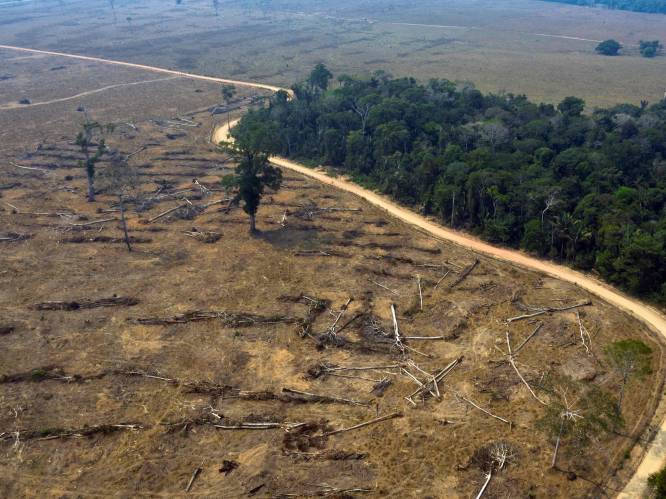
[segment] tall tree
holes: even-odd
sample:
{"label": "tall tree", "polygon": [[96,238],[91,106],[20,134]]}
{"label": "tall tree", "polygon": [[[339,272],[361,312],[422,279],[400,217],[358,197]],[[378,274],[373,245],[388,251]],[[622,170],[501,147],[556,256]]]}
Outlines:
{"label": "tall tree", "polygon": [[110,166],[103,171],[103,184],[105,189],[108,193],[116,196],[121,217],[121,222],[124,240],[129,252],[133,251],[132,250],[128,229],[126,215],[126,202],[129,197],[136,194],[139,183],[139,177],[134,169],[129,165],[126,157],[117,152],[110,153]]}
{"label": "tall tree", "polygon": [[96,165],[108,150],[104,138],[104,133],[112,131],[113,125],[101,125],[100,123],[90,120],[86,114],[86,120],[82,125],[81,129],[76,138],[75,142],[86,159],[80,162],[80,166],[85,168],[88,185],[87,198],[89,202],[95,202],[95,190],[94,186]]}
{"label": "tall tree", "polygon": [[315,67],[310,74],[308,81],[312,89],[315,90],[324,91],[328,89],[328,85],[333,76],[332,74],[324,64],[320,63],[315,66]]}
{"label": "tall tree", "polygon": [[281,187],[282,177],[282,171],[269,163],[269,154],[275,151],[278,146],[275,141],[276,131],[270,124],[264,123],[258,112],[250,112],[240,124],[232,130],[233,142],[222,143],[221,147],[234,158],[237,164],[234,174],[226,176],[221,180],[226,187],[236,189],[232,204],[242,204],[243,210],[250,216],[250,233],[256,233],[256,215],[266,188],[277,190]]}

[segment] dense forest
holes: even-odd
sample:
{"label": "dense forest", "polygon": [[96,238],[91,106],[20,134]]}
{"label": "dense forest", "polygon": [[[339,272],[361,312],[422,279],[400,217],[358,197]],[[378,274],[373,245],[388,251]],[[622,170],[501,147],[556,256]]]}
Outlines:
{"label": "dense forest", "polygon": [[470,85],[435,79],[424,85],[411,78],[393,79],[380,71],[366,80],[341,75],[334,85],[329,71],[320,64],[305,83],[294,86],[295,99],[289,99],[286,91],[275,94],[268,105],[247,113],[233,133],[237,138],[249,138],[265,151],[312,162],[324,163],[352,176],[356,181],[379,190],[425,214],[435,215],[446,225],[472,232],[491,242],[508,245],[599,273],[604,279],[634,293],[666,304],[666,100],[651,106],[644,102],[640,107],[626,104],[585,114],[585,101],[570,96],[557,106],[533,103],[520,94],[485,95]]}
{"label": "dense forest", "polygon": [[666,0],[544,0],[546,1],[586,6],[595,6],[600,5],[612,9],[651,13],[659,13],[666,14]]}

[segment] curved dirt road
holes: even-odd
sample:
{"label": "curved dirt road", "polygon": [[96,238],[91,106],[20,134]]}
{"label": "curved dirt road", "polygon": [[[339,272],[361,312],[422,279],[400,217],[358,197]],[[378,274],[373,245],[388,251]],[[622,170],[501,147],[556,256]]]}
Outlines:
{"label": "curved dirt road", "polygon": [[[655,309],[635,299],[629,297],[592,277],[566,267],[531,257],[519,251],[492,246],[466,234],[445,228],[397,204],[386,198],[342,178],[332,178],[321,170],[312,169],[283,158],[273,157],[270,161],[278,166],[292,170],[327,184],[354,194],[385,210],[390,214],[441,239],[447,240],[473,251],[501,260],[544,273],[550,276],[573,283],[623,310],[642,322],[659,335],[666,338],[666,317]],[[289,90],[265,84],[245,82],[194,74],[137,64],[92,57],[3,45],[0,45],[0,49],[4,49],[71,58],[121,66],[201,80],[268,90],[273,92],[282,90],[292,94]],[[666,460],[666,419],[661,424],[657,435],[649,447],[641,463],[630,481],[619,495],[622,499],[639,497],[644,493],[648,475],[658,470]],[[216,143],[228,138],[229,128],[226,124],[215,131],[213,139]]]}

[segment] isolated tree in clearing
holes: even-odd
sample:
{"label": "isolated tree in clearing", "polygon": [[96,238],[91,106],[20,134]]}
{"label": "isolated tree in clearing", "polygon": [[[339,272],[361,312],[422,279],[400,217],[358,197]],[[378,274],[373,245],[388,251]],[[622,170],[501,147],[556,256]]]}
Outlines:
{"label": "isolated tree in clearing", "polygon": [[270,153],[274,152],[276,148],[275,139],[277,132],[271,124],[264,123],[257,114],[251,111],[245,117],[241,123],[231,131],[235,142],[227,142],[219,144],[223,150],[232,155],[237,162],[235,174],[225,176],[222,180],[224,186],[230,188],[236,188],[237,192],[233,199],[232,204],[239,204],[243,201],[243,210],[250,216],[250,233],[256,233],[256,215],[265,189],[279,190],[282,180],[282,171],[271,165],[268,159]]}
{"label": "isolated tree in clearing", "polygon": [[103,174],[104,186],[107,192],[117,197],[121,217],[121,221],[125,243],[130,253],[132,251],[125,214],[125,203],[127,199],[136,189],[139,183],[139,178],[136,172],[127,162],[127,158],[116,152],[112,155],[110,166],[104,170]]}
{"label": "isolated tree in clearing", "polygon": [[661,44],[658,40],[650,41],[645,41],[641,40],[639,49],[642,56],[648,58],[652,58],[656,56],[661,50],[663,48]]}
{"label": "isolated tree in clearing", "polygon": [[[109,132],[113,130],[113,125],[102,125],[97,122],[90,121],[86,114],[86,120],[83,124],[81,130],[78,134],[75,142],[85,156],[85,160],[79,162],[80,166],[85,168],[88,182],[88,192],[87,197],[89,202],[95,202],[95,197],[94,181],[95,175],[95,167],[102,157],[108,151],[103,136],[105,132]],[[94,154],[91,149],[95,150]]]}
{"label": "isolated tree in clearing", "polygon": [[609,39],[602,42],[595,48],[596,52],[602,55],[609,56],[614,56],[618,55],[622,47],[620,43],[613,39]]}

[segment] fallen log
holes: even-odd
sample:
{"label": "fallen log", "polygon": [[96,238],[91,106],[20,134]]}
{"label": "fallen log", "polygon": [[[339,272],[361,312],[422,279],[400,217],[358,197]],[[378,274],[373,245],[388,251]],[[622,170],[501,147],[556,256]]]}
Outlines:
{"label": "fallen log", "polygon": [[115,297],[105,298],[97,300],[89,300],[85,299],[78,301],[51,301],[39,303],[33,307],[37,310],[48,310],[71,311],[83,309],[89,309],[106,307],[129,306],[136,306],[139,302],[137,299],[128,297]]}
{"label": "fallen log", "polygon": [[61,429],[23,430],[5,432],[1,434],[0,440],[36,440],[40,441],[57,439],[90,437],[96,434],[111,434],[121,431],[150,429],[150,426],[132,423],[121,423],[119,424],[107,424],[88,426],[78,429]]}
{"label": "fallen log", "polygon": [[114,217],[115,218],[110,218],[98,220],[93,221],[84,223],[71,223],[67,225],[69,225],[75,227],[85,227],[93,225],[100,224],[112,221],[117,221],[118,219]]}
{"label": "fallen log", "polygon": [[456,397],[464,401],[473,407],[482,412],[493,418],[497,419],[507,424],[512,428],[512,422],[506,419],[496,415],[476,404],[476,403],[462,395],[461,393],[456,393]]}
{"label": "fallen log", "polygon": [[338,403],[361,406],[369,406],[371,402],[367,402],[348,399],[325,395],[316,394],[287,388],[283,388],[281,392],[293,400],[305,402],[326,403]]}
{"label": "fallen log", "polygon": [[159,317],[142,318],[128,319],[136,323],[147,325],[161,325],[182,324],[190,322],[194,322],[214,320],[218,320],[228,327],[250,327],[258,325],[279,324],[289,324],[298,323],[300,319],[284,316],[263,316],[254,314],[242,313],[236,313],[221,311],[200,311],[196,310],[187,312],[170,317],[163,318]]}
{"label": "fallen log", "polygon": [[474,262],[461,272],[461,273],[455,281],[449,285],[449,289],[452,289],[466,279],[468,276],[480,262],[477,258]]}
{"label": "fallen log", "polygon": [[391,414],[373,419],[353,426],[332,431],[322,434],[322,437],[326,437],[362,428],[367,426],[386,421],[397,418],[403,418],[403,412],[396,412]]}
{"label": "fallen log", "polygon": [[152,223],[177,210],[185,207],[189,206],[189,203],[183,203],[175,207],[165,211],[152,218],[148,220],[148,223]]}
{"label": "fallen log", "polygon": [[537,308],[534,312],[510,318],[505,321],[509,323],[542,315],[548,313],[550,313],[566,311],[585,306],[588,306],[592,304],[591,300],[587,299],[582,302],[575,304],[563,307],[545,307]]}

